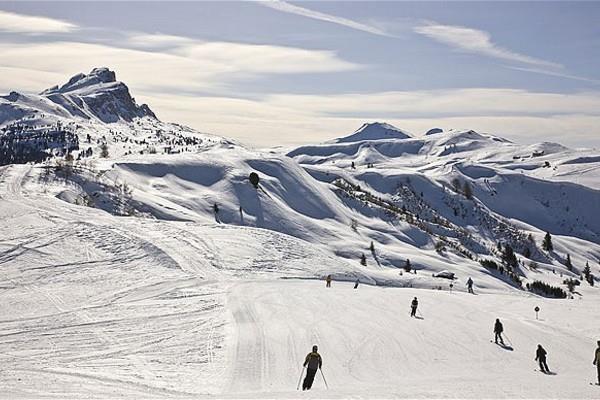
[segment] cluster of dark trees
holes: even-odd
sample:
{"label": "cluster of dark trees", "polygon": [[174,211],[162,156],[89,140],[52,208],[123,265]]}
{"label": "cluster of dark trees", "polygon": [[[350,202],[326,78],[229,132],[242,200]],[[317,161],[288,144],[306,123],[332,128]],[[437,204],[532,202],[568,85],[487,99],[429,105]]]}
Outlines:
{"label": "cluster of dark trees", "polygon": [[549,297],[562,298],[566,298],[567,294],[562,288],[558,287],[552,286],[544,282],[535,280],[532,284],[528,283],[527,282],[526,287],[529,291],[542,295]]}
{"label": "cluster of dark trees", "polygon": [[517,287],[522,288],[522,280],[520,276],[514,271],[514,268],[508,265],[498,265],[495,261],[487,259],[478,260],[482,266],[488,269],[494,270],[498,272],[503,275],[507,275],[514,283]]}
{"label": "cluster of dark trees", "polygon": [[0,165],[17,164],[22,164],[30,162],[42,162],[57,154],[66,154],[72,151],[79,149],[79,139],[75,133],[59,125],[52,126],[46,129],[36,129],[26,125],[14,124],[0,129]]}

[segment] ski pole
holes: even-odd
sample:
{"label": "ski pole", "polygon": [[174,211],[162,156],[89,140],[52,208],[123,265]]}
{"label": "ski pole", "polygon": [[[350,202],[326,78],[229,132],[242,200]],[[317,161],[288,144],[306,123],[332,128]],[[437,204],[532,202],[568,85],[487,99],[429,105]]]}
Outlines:
{"label": "ski pole", "polygon": [[509,338],[505,333],[504,336],[507,340],[510,346],[513,347],[514,347],[511,340]]}
{"label": "ski pole", "polygon": [[301,371],[301,374],[298,382],[297,389],[298,391],[300,387],[300,385],[304,371],[305,367],[303,367]]}
{"label": "ski pole", "polygon": [[326,387],[328,390],[328,385],[323,373],[321,368],[319,368],[320,371],[324,381]]}

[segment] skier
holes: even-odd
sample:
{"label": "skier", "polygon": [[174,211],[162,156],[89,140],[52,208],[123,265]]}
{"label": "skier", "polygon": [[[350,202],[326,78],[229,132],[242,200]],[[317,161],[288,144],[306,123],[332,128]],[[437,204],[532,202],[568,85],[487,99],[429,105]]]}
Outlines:
{"label": "skier", "polygon": [[331,284],[332,278],[330,274],[326,277],[326,287],[331,287]]}
{"label": "skier", "polygon": [[549,373],[549,369],[546,362],[546,357],[547,353],[545,349],[540,345],[542,344],[538,344],[538,347],[536,352],[536,356],[535,360],[539,362],[539,366],[541,371],[545,373]]}
{"label": "skier", "polygon": [[503,331],[503,326],[499,319],[496,319],[496,321],[494,325],[495,343],[498,344],[498,340],[500,340],[501,344],[504,345],[504,343],[503,339],[501,335]]}
{"label": "skier", "polygon": [[358,278],[355,282],[354,289],[357,289],[359,285],[359,280]]}
{"label": "skier", "polygon": [[314,345],[311,352],[306,356],[303,366],[307,368],[307,373],[302,386],[304,390],[310,390],[312,386],[314,379],[316,373],[318,369],[321,369],[322,365],[322,359],[317,351],[318,349],[317,345]]}
{"label": "skier", "polygon": [[411,317],[416,317],[416,313],[418,305],[418,302],[417,297],[414,297],[414,298],[411,303]]}
{"label": "skier", "polygon": [[215,203],[214,202],[213,208],[215,220],[218,224],[219,223],[221,222],[219,216],[219,208],[217,204]]}
{"label": "skier", "polygon": [[474,294],[473,289],[473,281],[470,276],[467,282],[468,292],[469,293]]}
{"label": "skier", "polygon": [[598,348],[596,349],[595,354],[594,365],[598,366],[597,367],[598,381],[598,385],[600,385],[600,340],[596,343],[598,344]]}

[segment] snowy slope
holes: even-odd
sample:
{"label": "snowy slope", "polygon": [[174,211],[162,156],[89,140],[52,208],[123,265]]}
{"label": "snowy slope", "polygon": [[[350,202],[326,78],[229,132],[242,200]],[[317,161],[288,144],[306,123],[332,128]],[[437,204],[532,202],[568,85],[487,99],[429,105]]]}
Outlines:
{"label": "snowy slope", "polygon": [[[322,281],[289,279],[334,271],[359,274],[365,272],[327,254],[326,248],[261,228],[116,217],[92,208],[75,206],[43,194],[31,166],[9,166],[1,169],[3,302],[0,325],[3,395],[11,398],[52,397],[96,397],[295,398],[302,358],[314,342],[319,344],[324,360],[323,371],[330,387],[328,391],[318,376],[312,398],[382,397],[503,398],[559,397],[564,398],[593,398],[598,390],[586,383],[593,377],[589,363],[597,328],[594,317],[597,294],[586,288],[582,300],[545,300],[533,295],[503,294],[476,287],[477,297],[460,292],[377,287],[363,284],[355,291],[350,283],[336,282],[327,290]],[[490,343],[493,319],[501,317],[514,350],[506,350]],[[538,341],[549,351],[549,365],[556,375],[546,376],[534,371],[533,352]],[[420,319],[409,319],[408,306],[412,296],[420,297]],[[541,306],[541,319],[536,322],[532,307]]]}
{"label": "snowy slope", "polygon": [[[66,127],[79,137],[79,149],[70,150],[76,160],[68,162],[60,152],[42,163],[0,165],[0,397],[19,398],[191,397],[196,398],[346,398],[350,397],[405,398],[595,398],[599,389],[589,385],[594,372],[589,363],[599,331],[594,317],[600,289],[583,281],[566,300],[544,298],[519,287],[506,275],[480,265],[480,259],[500,261],[497,243],[511,244],[521,262],[514,272],[526,284],[538,280],[568,290],[564,278],[579,278],[586,261],[595,275],[600,277],[600,221],[594,210],[600,202],[597,170],[600,160],[597,150],[574,150],[548,142],[524,147],[496,136],[470,131],[435,131],[417,138],[384,123],[366,124],[348,137],[296,149],[287,154],[247,149],[236,142],[156,119],[148,107],[138,106],[112,71],[100,68],[36,95],[11,93],[0,100],[0,119],[21,139]],[[320,344],[329,391],[319,375],[310,394],[295,391],[303,358],[313,344]],[[493,320],[501,317],[513,346],[512,352],[490,343]],[[553,375],[536,373],[533,360],[536,343],[546,346]],[[418,295],[423,319],[409,319],[409,301]],[[554,252],[540,249],[546,230],[553,234]],[[476,296],[465,294],[467,278],[474,279]],[[253,171],[261,179],[256,189],[247,178]],[[432,276],[443,271],[455,274],[454,280]],[[331,273],[334,287],[326,289],[322,280]],[[575,270],[567,270],[565,255],[569,253]],[[541,306],[541,319],[535,321],[534,306]],[[473,191],[471,199],[464,194],[465,181]],[[356,278],[362,283],[357,291],[351,288]],[[104,143],[110,154],[99,156]],[[90,146],[93,154],[79,157]],[[412,272],[403,270],[409,258]]]}

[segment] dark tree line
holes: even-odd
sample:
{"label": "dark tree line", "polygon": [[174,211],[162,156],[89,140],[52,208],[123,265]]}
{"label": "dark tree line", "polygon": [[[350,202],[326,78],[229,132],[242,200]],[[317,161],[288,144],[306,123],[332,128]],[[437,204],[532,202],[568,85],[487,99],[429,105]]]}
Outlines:
{"label": "dark tree line", "polygon": [[21,164],[31,162],[42,162],[53,156],[52,150],[62,154],[66,154],[73,150],[79,150],[79,140],[76,134],[59,125],[53,126],[47,129],[40,130],[24,125],[15,124],[0,129],[0,165],[17,164]]}

